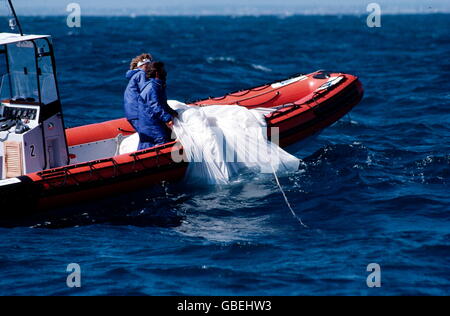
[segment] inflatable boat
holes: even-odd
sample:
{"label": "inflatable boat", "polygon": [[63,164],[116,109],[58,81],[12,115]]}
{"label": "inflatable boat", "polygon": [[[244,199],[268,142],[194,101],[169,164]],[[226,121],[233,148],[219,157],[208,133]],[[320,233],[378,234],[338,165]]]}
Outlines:
{"label": "inflatable boat", "polygon": [[[125,118],[68,129],[65,128],[57,81],[53,46],[50,36],[40,35],[25,35],[21,33],[0,33],[0,56],[7,65],[7,70],[2,79],[0,113],[0,219],[19,218],[45,211],[119,195],[149,187],[164,181],[169,182],[182,180],[187,169],[187,162],[178,163],[172,158],[174,152],[183,153],[181,144],[173,142],[141,151],[121,152],[121,145],[136,132]],[[249,89],[231,93],[221,97],[212,97],[191,103],[191,106],[205,107],[212,105],[237,105],[265,113],[270,138],[277,138],[281,146],[285,147],[308,138],[339,120],[358,104],[363,96],[363,87],[356,76],[326,71],[319,71],[306,75],[296,75],[291,78]]]}

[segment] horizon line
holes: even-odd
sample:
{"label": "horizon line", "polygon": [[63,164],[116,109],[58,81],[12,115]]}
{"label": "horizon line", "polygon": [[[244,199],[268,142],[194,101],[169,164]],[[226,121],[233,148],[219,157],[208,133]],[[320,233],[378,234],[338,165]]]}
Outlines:
{"label": "horizon line", "polygon": [[[82,16],[93,17],[127,17],[131,18],[148,17],[252,17],[267,16],[280,17],[303,16],[364,16],[369,13],[364,12],[266,12],[252,13],[248,12],[234,13],[204,12],[196,13],[146,13],[142,14],[130,13],[110,13],[102,14],[91,12],[83,13]],[[450,14],[450,9],[448,10],[442,10],[430,12],[420,11],[400,11],[384,12],[381,14],[390,16],[401,15],[427,15],[446,14]],[[19,15],[19,18],[24,17],[67,17],[69,14],[57,13],[40,13],[30,14],[28,13]],[[5,17],[8,15],[0,15],[0,17]]]}

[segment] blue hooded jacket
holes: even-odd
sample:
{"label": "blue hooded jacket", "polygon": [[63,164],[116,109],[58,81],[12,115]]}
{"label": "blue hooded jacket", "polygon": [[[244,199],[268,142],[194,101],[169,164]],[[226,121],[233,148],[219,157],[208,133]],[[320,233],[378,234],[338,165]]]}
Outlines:
{"label": "blue hooded jacket", "polygon": [[130,121],[139,119],[139,104],[141,103],[140,98],[140,94],[145,86],[148,82],[145,71],[138,69],[136,70],[130,70],[126,73],[126,77],[129,81],[128,85],[125,91],[124,98],[124,106],[126,118]]}
{"label": "blue hooded jacket", "polygon": [[159,79],[150,79],[146,86],[144,88],[141,93],[141,101],[139,105],[138,131],[140,135],[141,144],[140,149],[148,148],[166,143],[170,141],[171,131],[165,124],[173,120],[173,118],[176,114],[176,112],[168,106],[165,82]]}

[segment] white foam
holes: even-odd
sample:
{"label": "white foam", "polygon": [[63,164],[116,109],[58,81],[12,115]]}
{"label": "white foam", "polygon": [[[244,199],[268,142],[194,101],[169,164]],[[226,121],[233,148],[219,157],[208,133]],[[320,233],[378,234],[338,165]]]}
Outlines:
{"label": "white foam", "polygon": [[265,72],[272,72],[272,69],[269,68],[261,65],[255,64],[250,65],[256,70],[259,70]]}

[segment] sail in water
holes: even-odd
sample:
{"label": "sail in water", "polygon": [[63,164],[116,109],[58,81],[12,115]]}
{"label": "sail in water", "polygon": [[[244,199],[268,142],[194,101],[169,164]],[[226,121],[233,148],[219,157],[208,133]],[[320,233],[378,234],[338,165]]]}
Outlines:
{"label": "sail in water", "polygon": [[293,172],[299,170],[299,159],[289,154],[267,138],[267,126],[263,111],[255,110],[249,110],[245,107],[230,105],[224,106],[192,107],[176,101],[169,101],[169,105],[179,112],[179,117],[175,120],[174,133],[183,146],[185,158],[189,164],[186,181],[205,184],[227,184],[244,169],[249,169],[259,173],[271,173],[275,170],[278,173]]}

